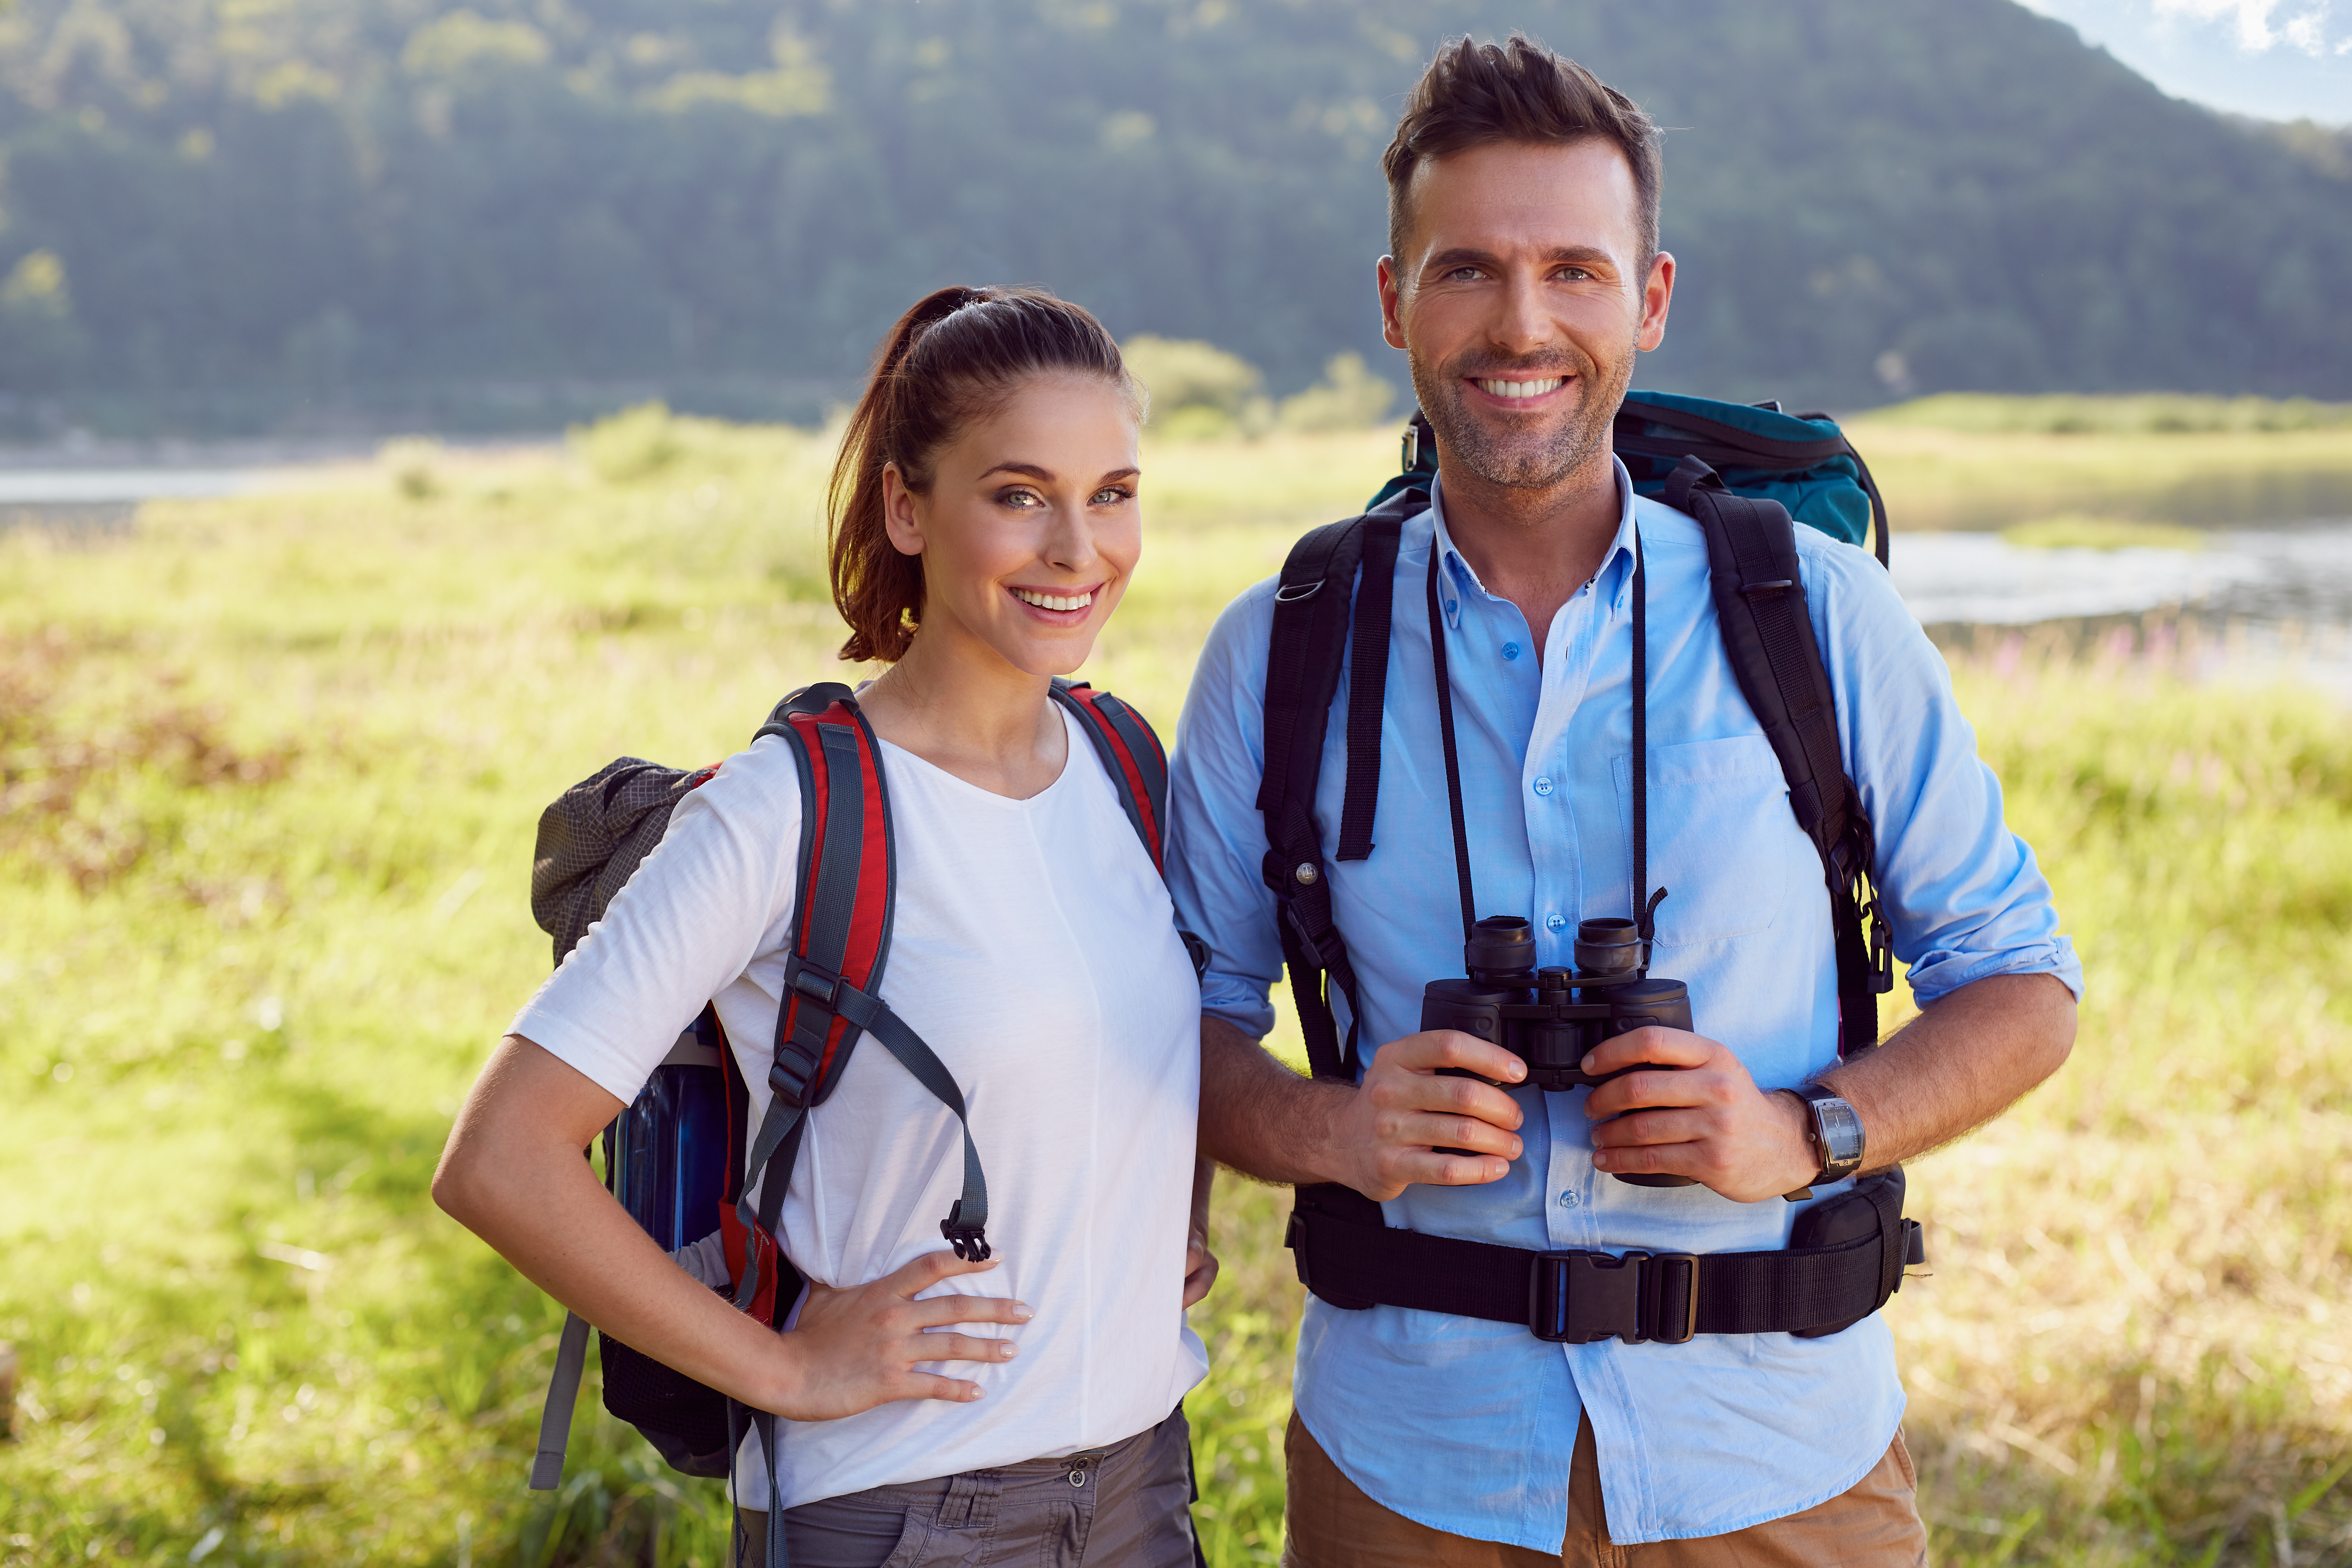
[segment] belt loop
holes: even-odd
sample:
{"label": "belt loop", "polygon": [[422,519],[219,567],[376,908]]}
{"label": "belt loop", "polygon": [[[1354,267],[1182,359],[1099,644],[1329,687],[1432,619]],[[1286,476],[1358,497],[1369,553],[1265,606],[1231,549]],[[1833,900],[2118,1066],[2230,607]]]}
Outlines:
{"label": "belt loop", "polygon": [[1003,1484],[1003,1472],[996,1470],[965,1471],[952,1476],[935,1510],[934,1522],[944,1530],[986,1530],[993,1525]]}
{"label": "belt loop", "polygon": [[1664,1253],[1653,1256],[1643,1267],[1642,1306],[1644,1337],[1655,1342],[1672,1344],[1686,1343],[1695,1336],[1697,1313],[1698,1259],[1690,1253]]}

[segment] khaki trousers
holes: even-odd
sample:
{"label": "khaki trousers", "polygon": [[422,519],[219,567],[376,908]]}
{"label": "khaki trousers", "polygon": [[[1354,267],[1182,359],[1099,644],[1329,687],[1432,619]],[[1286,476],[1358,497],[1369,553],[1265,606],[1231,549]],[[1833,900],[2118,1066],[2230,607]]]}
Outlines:
{"label": "khaki trousers", "polygon": [[[1189,1426],[1180,1407],[1157,1426],[1100,1451],[873,1489],[789,1509],[785,1517],[791,1568],[1199,1568],[1190,1514],[1192,1495]],[[735,1568],[765,1568],[768,1515],[745,1510],[739,1516]]]}
{"label": "khaki trousers", "polygon": [[1849,1491],[1801,1512],[1721,1536],[1619,1546],[1608,1538],[1594,1439],[1589,1421],[1581,1423],[1571,1463],[1567,1531],[1559,1555],[1444,1533],[1401,1516],[1373,1500],[1339,1470],[1293,1413],[1286,1437],[1287,1491],[1285,1568],[1925,1568],[1927,1539],[1916,1503],[1916,1473],[1899,1432],[1876,1467]]}

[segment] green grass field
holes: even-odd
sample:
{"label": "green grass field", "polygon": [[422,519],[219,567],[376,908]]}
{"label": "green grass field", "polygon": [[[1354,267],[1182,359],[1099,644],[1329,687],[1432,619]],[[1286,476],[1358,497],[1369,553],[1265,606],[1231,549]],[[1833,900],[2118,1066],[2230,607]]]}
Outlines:
{"label": "green grass field", "polygon": [[[724,1514],[714,1485],[681,1481],[584,1400],[566,1488],[541,1498],[521,1484],[560,1312],[429,1205],[425,1184],[458,1098],[549,955],[524,899],[532,829],[543,801],[615,754],[711,760],[739,746],[782,690],[835,669],[814,510],[827,452],[815,437],[639,418],[554,458],[460,461],[422,448],[309,494],[146,508],[131,537],[0,536],[0,1334],[21,1357],[15,1441],[0,1447],[0,1563],[719,1563]],[[2352,724],[2327,700],[2289,689],[2186,685],[2147,659],[2055,662],[1998,650],[1955,671],[2018,828],[2037,845],[2092,978],[2079,1049],[2065,1073],[1993,1129],[1914,1167],[1934,1265],[1889,1307],[1913,1396],[1908,1426],[1941,1563],[2344,1564],[2352,1557]],[[1394,458],[1386,433],[1150,450],[1144,571],[1089,672],[1171,728],[1206,622],[1238,586],[1273,570],[1296,531],[1359,501]],[[1197,1314],[1216,1361],[1192,1401],[1212,1563],[1272,1563],[1279,1545],[1279,1447],[1297,1292],[1280,1247],[1280,1196],[1226,1178],[1218,1202],[1223,1281]],[[1869,438],[1933,444],[1933,461],[1883,460],[1897,517],[1950,522],[1986,488],[2025,499],[1998,522],[2084,507],[2100,474],[2179,473],[2178,435],[1915,431],[1886,423]],[[2232,473],[2284,472],[2316,450],[2351,472],[2342,431],[2227,432]],[[2014,442],[2077,469],[2044,497],[2021,487]]]}

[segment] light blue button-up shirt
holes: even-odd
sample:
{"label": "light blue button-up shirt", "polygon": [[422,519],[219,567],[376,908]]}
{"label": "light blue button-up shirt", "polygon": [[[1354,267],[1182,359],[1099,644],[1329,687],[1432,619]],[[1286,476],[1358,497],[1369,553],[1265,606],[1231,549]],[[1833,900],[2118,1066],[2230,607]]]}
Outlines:
{"label": "light blue button-up shirt", "polygon": [[[1688,984],[1697,1030],[1735,1048],[1762,1088],[1794,1087],[1834,1062],[1838,1016],[1830,903],[1818,855],[1793,818],[1778,763],[1721,648],[1702,531],[1688,516],[1634,495],[1620,464],[1621,528],[1601,569],[1539,632],[1480,583],[1444,533],[1442,500],[1404,527],[1396,574],[1374,854],[1328,867],[1336,915],[1361,985],[1363,1053],[1417,1029],[1423,982],[1463,973],[1461,931],[1423,583],[1436,548],[1478,913],[1530,915],[1540,964],[1568,964],[1577,920],[1631,914],[1630,617],[1635,524],[1647,558],[1649,879],[1671,892],[1659,909],[1653,973]],[[1513,1325],[1391,1307],[1348,1311],[1308,1299],[1294,1384],[1301,1419],[1343,1472],[1384,1506],[1436,1529],[1549,1552],[1560,1547],[1579,1415],[1591,1419],[1611,1536],[1621,1544],[1718,1534],[1790,1514],[1849,1489],[1885,1452],[1905,1405],[1883,1314],[1824,1339],[1776,1334],[1701,1336],[1685,1344],[1549,1344]],[[1797,544],[1811,620],[1837,695],[1842,750],[1877,835],[1876,881],[1915,994],[1923,1005],[1989,974],[2050,972],[2079,992],[2080,971],[2030,848],[2004,827],[1999,783],[1979,760],[1939,657],[1866,553],[1800,526]],[[1282,970],[1259,812],[1263,695],[1274,582],[1250,588],[1221,616],[1198,666],[1173,763],[1170,881],[1181,923],[1211,942],[1203,1008],[1257,1037],[1272,1026],[1267,989]],[[1415,1185],[1383,1206],[1389,1225],[1532,1249],[1742,1251],[1785,1247],[1801,1203],[1733,1204],[1705,1188],[1643,1189],[1595,1172],[1579,1094],[1522,1089],[1526,1152],[1500,1183],[1457,1188]],[[1343,675],[1315,805],[1328,848],[1335,841],[1346,773]]]}

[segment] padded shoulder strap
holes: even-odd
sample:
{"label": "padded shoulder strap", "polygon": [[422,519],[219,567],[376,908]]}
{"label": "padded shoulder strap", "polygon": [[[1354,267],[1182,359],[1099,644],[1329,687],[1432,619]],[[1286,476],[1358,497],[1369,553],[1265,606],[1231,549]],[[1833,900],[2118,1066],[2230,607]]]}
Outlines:
{"label": "padded shoulder strap", "polygon": [[[1712,589],[1727,659],[1781,766],[1793,814],[1819,853],[1832,898],[1840,976],[1842,1057],[1876,1041],[1876,996],[1892,987],[1891,955],[1875,897],[1864,901],[1862,886],[1874,871],[1874,842],[1859,794],[1843,768],[1832,688],[1813,633],[1789,514],[1775,501],[1731,494],[1704,460],[1686,456],[1669,481],[1664,500],[1698,521],[1707,541]],[[1864,913],[1873,930],[1865,942]]]}
{"label": "padded shoulder strap", "polygon": [[1429,504],[1425,480],[1390,491],[1366,514],[1311,531],[1294,546],[1283,568],[1273,613],[1264,705],[1264,770],[1258,801],[1269,843],[1262,875],[1277,900],[1279,931],[1312,1070],[1319,1077],[1349,1077],[1326,981],[1353,999],[1356,983],[1343,940],[1332,923],[1328,869],[1315,805],[1331,704],[1353,624],[1357,678],[1350,689],[1348,792],[1343,808],[1339,858],[1369,856],[1378,788],[1381,718],[1388,661],[1390,592],[1359,593],[1357,583],[1391,578],[1402,521]]}
{"label": "padded shoulder strap", "polygon": [[1164,831],[1168,773],[1165,752],[1152,728],[1140,713],[1108,692],[1096,690],[1087,684],[1056,678],[1050,690],[1054,700],[1078,719],[1116,791],[1125,812],[1156,868],[1164,868]]}
{"label": "padded shoulder strap", "polygon": [[879,992],[888,954],[895,890],[895,851],[886,781],[874,733],[845,688],[829,683],[789,696],[761,733],[782,732],[792,742],[802,786],[803,805],[792,988],[785,996],[771,1082],[777,1091],[814,1106],[829,1094],[859,1026],[831,1006],[833,988],[844,984],[872,994]]}
{"label": "padded shoulder strap", "polygon": [[1336,689],[1355,576],[1362,554],[1364,517],[1360,516],[1314,529],[1293,545],[1282,570],[1273,612],[1264,707],[1264,768],[1257,805],[1268,816],[1269,829],[1287,802],[1302,799],[1311,810],[1330,700]]}

